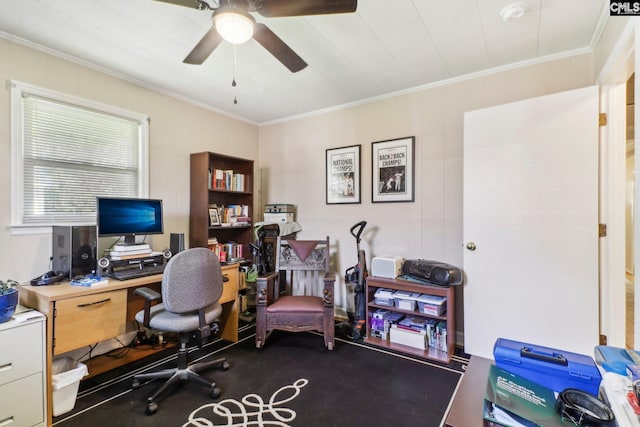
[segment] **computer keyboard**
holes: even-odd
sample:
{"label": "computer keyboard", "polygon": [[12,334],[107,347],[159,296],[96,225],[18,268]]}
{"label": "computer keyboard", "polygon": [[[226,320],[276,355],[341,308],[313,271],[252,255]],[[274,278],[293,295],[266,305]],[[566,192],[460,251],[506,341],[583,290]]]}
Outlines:
{"label": "computer keyboard", "polygon": [[111,273],[111,277],[118,280],[126,280],[143,277],[159,274],[163,273],[165,265],[163,264],[158,264],[154,265],[147,265],[141,268],[135,267],[128,268],[119,270],[116,270]]}

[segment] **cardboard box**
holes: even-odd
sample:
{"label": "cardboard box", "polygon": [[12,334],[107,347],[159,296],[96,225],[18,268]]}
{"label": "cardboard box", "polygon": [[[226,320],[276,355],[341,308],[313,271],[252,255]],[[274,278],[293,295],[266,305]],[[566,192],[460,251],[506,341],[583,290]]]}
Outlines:
{"label": "cardboard box", "polygon": [[390,342],[408,346],[424,350],[426,349],[428,344],[427,337],[425,332],[419,332],[411,330],[401,328],[394,324],[392,324],[389,330],[389,340]]}

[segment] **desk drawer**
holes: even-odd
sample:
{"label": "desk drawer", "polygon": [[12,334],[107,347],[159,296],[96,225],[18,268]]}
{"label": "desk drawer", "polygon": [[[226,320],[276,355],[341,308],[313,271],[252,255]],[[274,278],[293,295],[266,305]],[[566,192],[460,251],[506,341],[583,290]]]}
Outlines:
{"label": "desk drawer", "polygon": [[123,289],[61,300],[55,302],[54,333],[54,354],[59,354],[121,335],[126,332],[127,290]]}
{"label": "desk drawer", "polygon": [[229,278],[228,281],[223,283],[223,293],[219,301],[222,303],[230,302],[235,300],[237,296],[238,290],[239,272],[237,263],[232,265],[223,267],[222,270],[223,275]]}
{"label": "desk drawer", "polygon": [[15,380],[44,370],[43,361],[43,322],[38,322],[19,327],[11,328],[0,331],[0,341],[2,344],[0,351],[0,385],[6,384]]}

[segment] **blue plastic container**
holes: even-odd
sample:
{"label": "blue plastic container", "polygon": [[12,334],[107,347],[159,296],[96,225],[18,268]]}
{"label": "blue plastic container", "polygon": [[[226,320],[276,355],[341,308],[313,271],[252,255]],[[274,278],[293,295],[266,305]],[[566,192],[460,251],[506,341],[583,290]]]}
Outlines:
{"label": "blue plastic container", "polygon": [[602,378],[593,358],[589,356],[517,341],[500,338],[495,343],[493,352],[496,366],[542,385],[559,393],[568,388],[577,388],[598,397],[599,386]]}
{"label": "blue plastic container", "polygon": [[6,293],[0,295],[0,323],[6,322],[11,319],[11,317],[15,311],[19,299],[18,288],[14,288]]}

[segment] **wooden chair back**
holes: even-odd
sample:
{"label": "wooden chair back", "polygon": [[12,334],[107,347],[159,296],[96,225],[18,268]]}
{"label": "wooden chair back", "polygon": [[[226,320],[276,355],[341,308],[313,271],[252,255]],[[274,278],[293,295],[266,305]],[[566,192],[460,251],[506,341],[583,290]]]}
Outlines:
{"label": "wooden chair back", "polygon": [[276,271],[280,272],[280,289],[288,295],[304,295],[323,296],[324,277],[329,270],[329,238],[322,240],[285,240],[278,237],[277,244]]}

